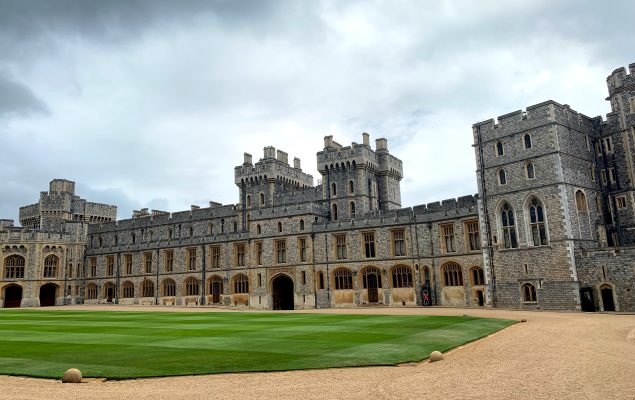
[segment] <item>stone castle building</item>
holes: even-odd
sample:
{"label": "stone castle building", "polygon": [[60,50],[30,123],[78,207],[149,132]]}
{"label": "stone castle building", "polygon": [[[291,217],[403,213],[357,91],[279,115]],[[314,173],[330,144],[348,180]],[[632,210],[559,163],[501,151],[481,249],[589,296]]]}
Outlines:
{"label": "stone castle building", "polygon": [[208,207],[172,213],[145,209],[134,212],[131,219],[116,221],[116,207],[85,202],[74,195],[73,182],[54,180],[38,204],[20,209],[21,229],[6,221],[0,223],[1,266],[0,297],[4,307],[78,303],[101,303],[179,305],[216,305],[270,309],[294,309],[375,305],[412,306],[425,304],[452,306],[576,310],[635,311],[635,169],[635,63],[627,70],[619,67],[607,79],[612,112],[605,118],[590,118],[552,100],[473,125],[479,194],[402,209],[400,190],[403,163],[389,152],[387,139],[376,139],[374,149],[365,133],[361,143],[342,146],[327,135],[316,159],[321,182],[313,187],[313,177],[303,172],[298,158],[290,166],[287,153],[268,146],[257,163],[248,153],[234,171],[239,203],[225,206],[211,201]]}

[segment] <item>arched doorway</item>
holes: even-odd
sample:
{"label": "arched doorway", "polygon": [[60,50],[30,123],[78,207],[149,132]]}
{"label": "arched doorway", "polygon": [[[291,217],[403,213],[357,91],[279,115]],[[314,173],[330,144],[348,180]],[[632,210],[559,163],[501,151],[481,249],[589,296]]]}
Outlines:
{"label": "arched doorway", "polygon": [[18,308],[21,306],[22,292],[22,287],[18,285],[10,285],[5,288],[4,303],[4,308]]}
{"label": "arched doorway", "polygon": [[368,303],[378,303],[379,301],[378,290],[381,286],[381,272],[377,268],[371,267],[364,270],[363,275],[363,288],[367,289],[368,297]]}
{"label": "arched doorway", "polygon": [[478,306],[482,307],[483,305],[484,307],[484,300],[483,291],[479,290],[478,289],[477,294]]}
{"label": "arched doorway", "polygon": [[280,275],[274,279],[272,283],[273,305],[273,310],[294,310],[294,286],[293,282],[291,278],[285,275]]}
{"label": "arched doorway", "polygon": [[603,305],[604,311],[615,311],[615,307],[612,288],[610,286],[606,285],[606,286],[601,287],[601,294]]}
{"label": "arched doorway", "polygon": [[56,295],[58,287],[54,284],[49,283],[44,285],[40,289],[40,307],[55,306]]}
{"label": "arched doorway", "polygon": [[221,295],[223,292],[223,283],[222,278],[218,276],[215,276],[211,278],[210,285],[210,293],[212,297],[212,304],[216,304],[220,303],[221,299]]}
{"label": "arched doorway", "polygon": [[104,295],[108,304],[113,302],[114,294],[115,289],[113,283],[109,282],[104,285]]}

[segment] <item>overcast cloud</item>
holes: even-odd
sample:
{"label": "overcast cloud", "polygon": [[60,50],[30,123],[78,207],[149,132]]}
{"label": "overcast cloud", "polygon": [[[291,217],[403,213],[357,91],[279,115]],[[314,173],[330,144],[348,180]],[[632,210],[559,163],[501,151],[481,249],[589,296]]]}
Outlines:
{"label": "overcast cloud", "polygon": [[552,98],[590,116],[607,114],[605,77],[616,68],[635,62],[634,1],[613,1],[609,7],[594,1],[358,1],[140,1],[0,0],[0,217],[16,219],[19,206],[35,202],[53,177],[77,181],[77,194],[92,201],[119,205],[119,218],[129,218],[132,210],[143,207],[178,211],[213,200],[231,204],[239,200],[233,181],[233,166],[241,164],[243,151],[261,158],[263,146],[272,145],[302,159],[303,169],[318,178],[315,155],[323,146],[323,136],[332,134],[339,143],[361,142],[361,132],[388,139],[389,149],[404,162],[403,207],[477,192],[470,125]]}

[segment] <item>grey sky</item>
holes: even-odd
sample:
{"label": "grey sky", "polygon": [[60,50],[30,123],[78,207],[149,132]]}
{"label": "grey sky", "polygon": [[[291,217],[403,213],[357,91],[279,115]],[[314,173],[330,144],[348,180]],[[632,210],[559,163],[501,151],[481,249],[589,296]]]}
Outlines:
{"label": "grey sky", "polygon": [[214,200],[229,204],[237,201],[237,191],[233,184],[233,166],[240,164],[245,150],[260,159],[263,146],[272,145],[302,159],[303,169],[318,178],[314,154],[323,147],[323,135],[332,134],[342,145],[361,140],[361,132],[388,139],[390,151],[404,161],[403,206],[408,206],[476,192],[471,124],[552,98],[592,117],[607,113],[605,77],[616,68],[635,62],[633,1],[612,1],[609,9],[594,1],[373,1],[248,1],[43,1],[0,0],[0,180],[0,217],[17,219],[18,206],[34,202],[54,177],[76,180],[78,194],[90,200],[118,204],[120,218],[128,218],[133,208],[147,207],[177,211]]}

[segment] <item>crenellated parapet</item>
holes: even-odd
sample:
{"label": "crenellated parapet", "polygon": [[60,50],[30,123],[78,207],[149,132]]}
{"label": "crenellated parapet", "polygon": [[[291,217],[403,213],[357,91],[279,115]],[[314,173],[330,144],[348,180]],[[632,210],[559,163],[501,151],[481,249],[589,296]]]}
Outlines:
{"label": "crenellated parapet", "polygon": [[609,95],[610,97],[615,93],[626,87],[629,87],[635,85],[635,63],[629,64],[629,71],[622,67],[616,69],[606,78]]}

